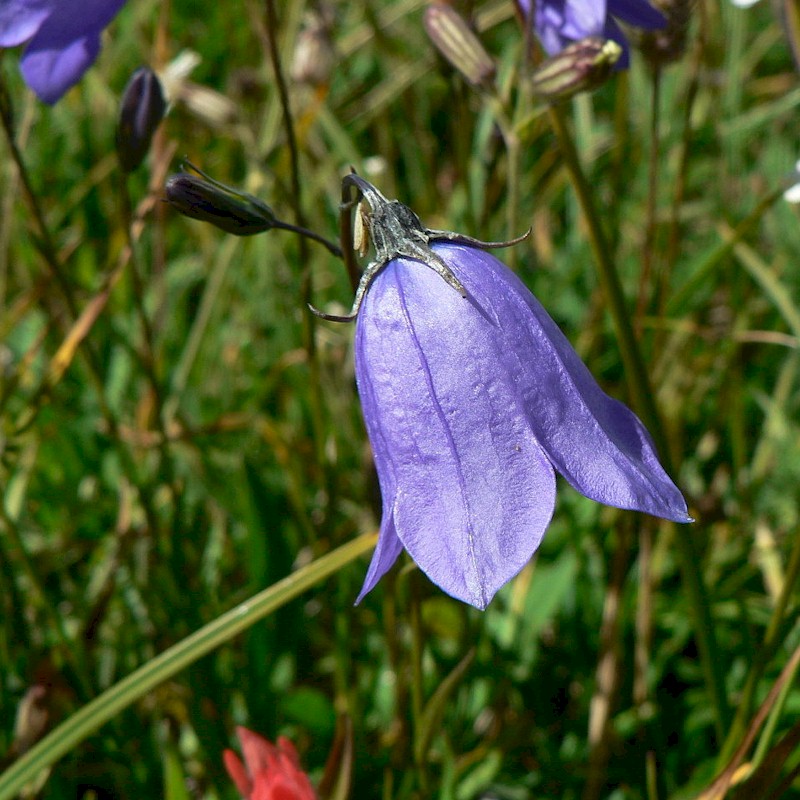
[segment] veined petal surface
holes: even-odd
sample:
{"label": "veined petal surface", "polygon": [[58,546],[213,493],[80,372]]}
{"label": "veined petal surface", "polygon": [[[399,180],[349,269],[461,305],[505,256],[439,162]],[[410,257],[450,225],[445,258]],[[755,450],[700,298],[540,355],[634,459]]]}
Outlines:
{"label": "veined petal surface", "polygon": [[678,522],[691,522],[682,494],[661,467],[651,439],[641,422],[626,406],[604,393],[561,331],[538,301],[512,271],[492,255],[469,247],[438,243],[433,249],[448,263],[467,289],[475,303],[489,312],[494,330],[495,344],[505,352],[495,368],[505,370],[505,383],[517,385],[529,425],[554,467],[579,491],[590,498],[609,505],[642,511]]}
{"label": "veined petal surface", "polygon": [[495,593],[525,565],[540,543],[555,506],[554,470],[532,432],[523,403],[524,397],[510,367],[518,358],[509,351],[493,305],[495,299],[470,290],[483,266],[480,250],[441,245],[434,247],[449,264],[454,253],[465,263],[456,273],[472,296],[465,300],[426,265],[402,258],[391,261],[374,280],[366,296],[357,321],[356,372],[367,427],[372,443],[384,501],[384,524],[381,531],[385,556],[374,558],[364,595],[396,556],[395,535],[423,571],[448,594],[484,609]]}
{"label": "veined petal surface", "polygon": [[602,32],[606,15],[606,3],[602,0],[548,0],[535,4],[534,27],[548,55],[555,55],[571,43],[589,36],[598,35]]}

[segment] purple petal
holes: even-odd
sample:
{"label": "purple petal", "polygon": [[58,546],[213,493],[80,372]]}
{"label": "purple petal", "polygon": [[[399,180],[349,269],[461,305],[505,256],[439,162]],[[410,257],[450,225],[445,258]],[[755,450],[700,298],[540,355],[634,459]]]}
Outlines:
{"label": "purple petal", "polygon": [[396,533],[393,518],[391,514],[384,515],[376,548],[361,590],[355,602],[358,605],[393,565],[403,548],[402,543]]}
{"label": "purple petal", "polygon": [[505,353],[494,369],[505,371],[505,381],[518,387],[531,428],[554,467],[579,491],[590,498],[613,506],[638,510],[679,522],[691,521],[682,495],[660,465],[652,442],[643,425],[629,409],[603,392],[565,337],[541,305],[519,279],[503,264],[491,255],[473,248],[439,243],[433,247],[448,263],[476,302],[487,311],[492,326],[494,345]]}
{"label": "purple petal", "polygon": [[667,20],[663,14],[644,0],[609,0],[608,13],[633,26],[646,29],[660,29],[666,26]]}
{"label": "purple petal", "polygon": [[547,0],[535,4],[534,25],[536,32],[546,52],[551,56],[556,54],[569,44],[589,36],[601,35],[606,15],[606,0]]}
{"label": "purple petal", "polygon": [[50,14],[57,0],[0,0],[0,47],[13,47],[23,43],[32,37]]}
{"label": "purple petal", "polygon": [[[356,600],[356,605],[369,593],[394,563],[402,550],[402,543],[396,533],[393,517],[393,502],[396,492],[396,478],[390,454],[391,442],[387,442],[380,424],[379,406],[369,379],[358,372],[360,398],[364,416],[380,481],[382,501],[382,518],[378,541],[363,586]],[[364,326],[358,325],[356,330],[355,345],[356,354],[363,349]],[[356,364],[357,371],[360,365],[358,358]]]}
{"label": "purple petal", "polygon": [[79,80],[98,55],[100,47],[100,35],[122,6],[125,0],[84,0],[78,14],[73,4],[64,2],[58,3],[30,41],[21,60],[21,69],[26,82],[44,102],[52,104]]}
{"label": "purple petal", "polygon": [[[492,307],[466,301],[427,266],[404,259],[395,259],[373,280],[357,321],[356,366],[359,390],[386,506],[388,500],[396,535],[422,570],[448,594],[484,609],[496,591],[516,574],[536,551],[552,515],[555,497],[554,471],[532,432],[517,384],[506,367],[505,341],[494,323]],[[376,575],[388,562],[394,547],[389,526],[382,531],[387,553],[373,560]]]}

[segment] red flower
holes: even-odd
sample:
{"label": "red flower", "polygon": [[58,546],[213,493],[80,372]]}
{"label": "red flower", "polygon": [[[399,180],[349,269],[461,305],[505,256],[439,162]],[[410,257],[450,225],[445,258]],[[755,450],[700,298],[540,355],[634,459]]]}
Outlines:
{"label": "red flower", "polygon": [[298,755],[292,743],[284,737],[279,737],[275,746],[268,740],[244,727],[238,726],[236,731],[244,757],[244,762],[231,750],[224,750],[223,757],[225,767],[245,800],[316,800],[316,794],[308,777],[301,769]]}

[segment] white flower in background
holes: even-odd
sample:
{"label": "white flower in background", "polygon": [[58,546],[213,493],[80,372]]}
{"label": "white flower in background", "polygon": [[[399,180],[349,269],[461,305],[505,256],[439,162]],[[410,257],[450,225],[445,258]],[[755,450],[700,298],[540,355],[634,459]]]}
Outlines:
{"label": "white flower in background", "polygon": [[795,165],[795,169],[789,179],[794,182],[784,192],[783,196],[786,201],[790,203],[800,203],[800,160]]}

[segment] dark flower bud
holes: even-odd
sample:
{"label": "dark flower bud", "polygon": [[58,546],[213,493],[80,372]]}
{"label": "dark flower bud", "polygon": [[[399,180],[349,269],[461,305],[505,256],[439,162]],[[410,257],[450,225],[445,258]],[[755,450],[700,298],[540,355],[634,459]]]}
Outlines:
{"label": "dark flower bud", "polygon": [[433,3],[426,10],[424,16],[424,25],[427,33],[432,42],[449,63],[463,75],[470,84],[489,90],[493,87],[493,82],[496,71],[496,65],[466,21],[452,7],[439,3]]}
{"label": "dark flower bud", "polygon": [[683,56],[687,46],[688,30],[692,12],[695,4],[695,0],[653,0],[653,4],[665,17],[667,21],[666,26],[659,30],[642,31],[639,37],[638,46],[644,57],[653,67],[663,66],[676,61]]}
{"label": "dark flower bud", "polygon": [[552,102],[564,101],[580,92],[594,89],[606,81],[622,53],[622,49],[616,42],[593,36],[581,40],[567,47],[555,56],[547,59],[533,72],[532,81],[534,91],[541,97]]}
{"label": "dark flower bud", "polygon": [[141,67],[133,73],[122,95],[120,114],[116,134],[116,146],[120,163],[124,172],[131,172],[139,166],[149,150],[152,138],[165,113],[167,105],[159,78],[149,67]]}
{"label": "dark flower bud", "polygon": [[258,198],[213,180],[203,173],[198,176],[183,172],[170,176],[166,183],[166,198],[182,215],[210,223],[226,232],[241,236],[251,235],[263,232],[277,226],[278,222],[272,210]]}

